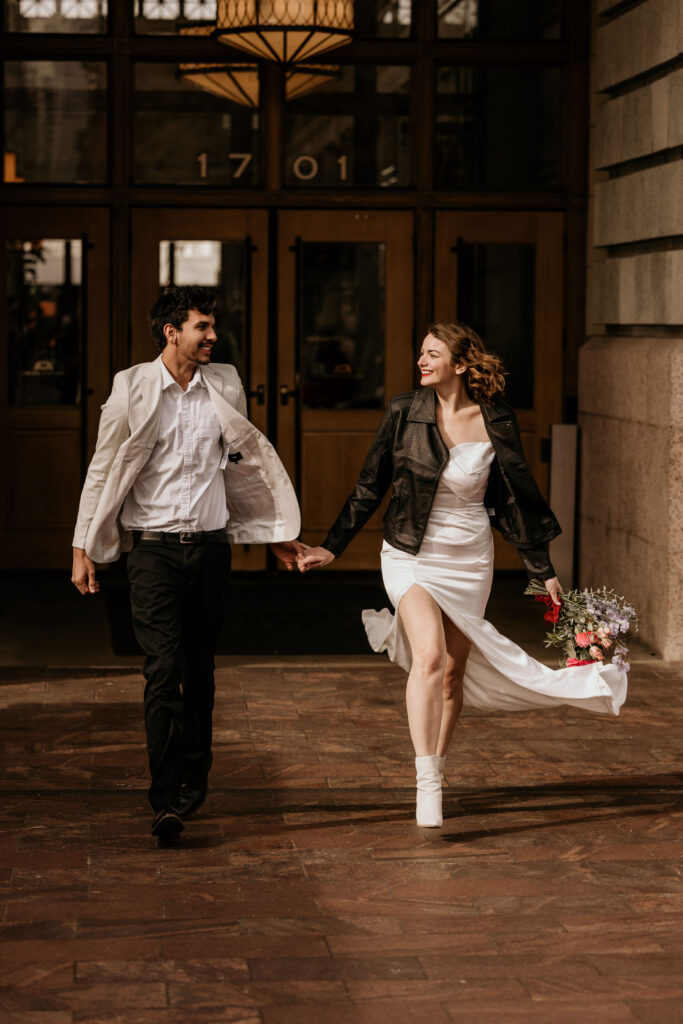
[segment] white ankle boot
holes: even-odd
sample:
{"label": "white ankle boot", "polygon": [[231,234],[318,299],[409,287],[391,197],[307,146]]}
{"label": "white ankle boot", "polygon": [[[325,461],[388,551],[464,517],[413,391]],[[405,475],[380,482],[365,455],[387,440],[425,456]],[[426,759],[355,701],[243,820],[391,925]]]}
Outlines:
{"label": "white ankle boot", "polygon": [[439,757],[433,755],[416,757],[415,759],[417,786],[416,820],[419,827],[439,827],[443,825],[442,811],[441,766]]}

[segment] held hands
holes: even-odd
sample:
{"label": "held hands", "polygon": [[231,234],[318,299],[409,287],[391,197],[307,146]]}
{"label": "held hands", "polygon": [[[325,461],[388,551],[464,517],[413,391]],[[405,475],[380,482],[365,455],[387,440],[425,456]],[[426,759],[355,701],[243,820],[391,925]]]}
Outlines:
{"label": "held hands", "polygon": [[81,594],[95,594],[99,592],[99,583],[96,579],[96,572],[94,564],[87,555],[84,549],[78,548],[73,548],[73,558],[72,575],[71,580]]}
{"label": "held hands", "polygon": [[295,540],[290,542],[273,543],[269,545],[274,554],[285,566],[287,570],[292,571],[296,566],[302,574],[312,568],[320,568],[332,562],[335,556],[325,548],[319,547],[314,548]]}
{"label": "held hands", "polygon": [[321,568],[331,563],[335,557],[330,551],[323,547],[309,547],[304,545],[304,552],[300,554],[297,560],[297,564],[300,572],[305,573],[310,569]]}
{"label": "held hands", "polygon": [[544,580],[547,591],[556,605],[560,605],[561,603],[560,597],[564,592],[560,583],[557,577],[552,577],[554,578]]}
{"label": "held hands", "polygon": [[273,543],[269,545],[271,549],[276,556],[284,565],[288,571],[292,571],[298,564],[298,560],[303,554],[307,550],[307,546],[301,542],[294,540],[293,541]]}

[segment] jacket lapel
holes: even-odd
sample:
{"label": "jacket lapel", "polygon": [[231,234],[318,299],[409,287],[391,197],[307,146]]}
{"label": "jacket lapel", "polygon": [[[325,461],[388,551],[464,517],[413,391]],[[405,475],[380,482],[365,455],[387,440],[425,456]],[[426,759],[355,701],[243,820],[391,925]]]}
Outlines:
{"label": "jacket lapel", "polygon": [[407,418],[409,422],[413,422],[436,423],[436,397],[435,393],[431,388],[423,387],[415,392],[415,396],[412,402]]}
{"label": "jacket lapel", "polygon": [[131,399],[130,420],[132,436],[148,444],[155,444],[158,434],[161,405],[162,379],[158,361],[140,365],[131,392]]}

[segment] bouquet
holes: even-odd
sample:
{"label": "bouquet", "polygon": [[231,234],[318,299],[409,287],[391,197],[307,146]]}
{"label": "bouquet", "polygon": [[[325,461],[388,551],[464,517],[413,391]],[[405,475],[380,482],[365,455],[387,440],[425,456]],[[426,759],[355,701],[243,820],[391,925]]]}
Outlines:
{"label": "bouquet", "polygon": [[629,671],[628,649],[622,637],[632,628],[635,633],[639,627],[635,610],[620,596],[605,587],[598,589],[571,590],[562,595],[560,606],[554,603],[542,581],[533,579],[524,592],[547,606],[544,618],[553,628],[546,634],[545,647],[558,647],[562,652],[560,664],[567,667],[610,661],[617,669]]}

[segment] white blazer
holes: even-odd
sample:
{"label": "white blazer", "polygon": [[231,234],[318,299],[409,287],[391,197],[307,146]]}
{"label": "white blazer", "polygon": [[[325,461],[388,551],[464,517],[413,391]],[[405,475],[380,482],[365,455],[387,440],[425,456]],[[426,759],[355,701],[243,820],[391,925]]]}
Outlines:
{"label": "white blazer", "polygon": [[[93,561],[106,563],[115,561],[121,552],[132,548],[132,534],[121,529],[119,519],[120,511],[127,495],[154,448],[158,436],[162,391],[162,379],[158,361],[136,365],[115,375],[110,396],[102,409],[95,454],[89,466],[81,497],[73,542],[74,547],[83,548]],[[210,364],[202,367],[202,373],[227,446],[228,458],[224,471],[226,502],[229,512],[228,533],[231,543],[266,543],[292,540],[298,536],[301,523],[298,502],[290,480],[274,448],[264,435],[248,421],[245,395],[236,369],[230,364]]]}

